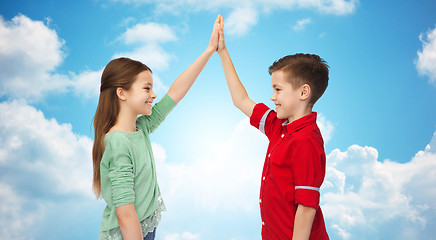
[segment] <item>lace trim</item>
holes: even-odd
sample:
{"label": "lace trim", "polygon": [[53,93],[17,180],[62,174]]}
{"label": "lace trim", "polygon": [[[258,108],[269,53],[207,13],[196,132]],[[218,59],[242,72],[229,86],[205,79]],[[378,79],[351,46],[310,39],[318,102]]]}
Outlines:
{"label": "lace trim", "polygon": [[[140,222],[143,236],[144,238],[149,232],[153,232],[154,230],[158,225],[161,219],[161,213],[162,211],[166,211],[166,209],[165,205],[161,196],[159,196],[158,199],[158,207],[151,216],[147,217],[147,218]],[[101,232],[100,233],[98,240],[123,240],[122,234],[120,229],[121,228],[117,227],[115,228],[107,231]]]}

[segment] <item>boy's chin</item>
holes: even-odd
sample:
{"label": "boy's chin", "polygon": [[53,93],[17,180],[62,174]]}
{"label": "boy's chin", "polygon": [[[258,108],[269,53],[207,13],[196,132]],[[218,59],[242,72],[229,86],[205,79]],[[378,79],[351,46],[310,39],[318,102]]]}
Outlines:
{"label": "boy's chin", "polygon": [[287,117],[282,115],[283,114],[281,114],[277,112],[277,118],[280,119],[287,119]]}

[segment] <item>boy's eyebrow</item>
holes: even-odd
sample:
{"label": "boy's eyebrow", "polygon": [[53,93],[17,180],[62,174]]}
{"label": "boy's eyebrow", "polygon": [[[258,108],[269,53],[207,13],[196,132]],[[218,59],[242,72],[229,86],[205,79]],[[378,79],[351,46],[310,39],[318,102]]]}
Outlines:
{"label": "boy's eyebrow", "polygon": [[281,86],[277,84],[273,84],[272,87],[273,88],[279,87]]}

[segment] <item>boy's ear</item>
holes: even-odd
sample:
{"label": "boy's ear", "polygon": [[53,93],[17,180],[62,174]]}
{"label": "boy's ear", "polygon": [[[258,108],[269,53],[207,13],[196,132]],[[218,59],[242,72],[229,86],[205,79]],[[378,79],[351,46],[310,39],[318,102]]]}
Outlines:
{"label": "boy's ear", "polygon": [[119,87],[116,90],[117,97],[121,100],[124,101],[126,100],[126,92],[123,88]]}
{"label": "boy's ear", "polygon": [[307,84],[303,84],[300,88],[300,100],[304,101],[309,99],[309,98],[311,94],[311,89],[309,85]]}

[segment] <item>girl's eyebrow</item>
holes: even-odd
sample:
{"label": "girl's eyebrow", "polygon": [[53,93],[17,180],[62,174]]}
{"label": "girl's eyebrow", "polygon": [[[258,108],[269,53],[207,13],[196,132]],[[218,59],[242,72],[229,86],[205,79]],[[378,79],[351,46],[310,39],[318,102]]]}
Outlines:
{"label": "girl's eyebrow", "polygon": [[154,85],[152,83],[148,83],[148,82],[143,85],[146,86],[152,87]]}

